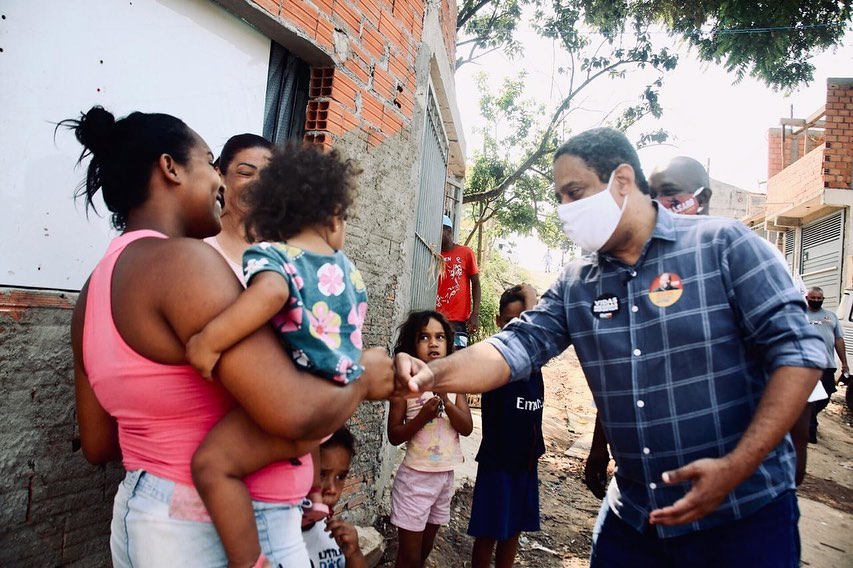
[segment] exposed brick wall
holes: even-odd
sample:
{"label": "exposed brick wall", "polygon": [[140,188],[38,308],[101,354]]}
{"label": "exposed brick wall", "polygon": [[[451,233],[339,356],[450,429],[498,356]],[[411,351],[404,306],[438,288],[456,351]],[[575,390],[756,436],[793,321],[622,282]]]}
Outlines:
{"label": "exposed brick wall", "polygon": [[822,170],[825,146],[821,145],[796,162],[769,179],[767,186],[767,215],[771,215],[787,208],[794,204],[810,198],[818,194],[823,188],[823,181]]}
{"label": "exposed brick wall", "polygon": [[451,64],[455,64],[456,54],[456,32],[457,4],[455,0],[441,0],[441,10],[439,20],[443,33],[443,37],[449,60]]}
{"label": "exposed brick wall", "polygon": [[[323,0],[303,1],[281,0],[257,0],[256,4],[321,47],[335,54],[342,64],[337,67],[312,68],[311,91],[306,127],[306,139],[319,145],[329,147],[346,132],[359,128],[367,133],[369,145],[374,146],[407,127],[413,118],[416,83],[415,62],[423,30],[425,7],[422,0]],[[447,44],[451,49],[455,44],[455,1],[443,0],[442,14],[452,18],[453,25],[445,31]]]}
{"label": "exposed brick wall", "polygon": [[[782,139],[781,132],[781,128],[771,128],[768,132],[768,179],[779,173],[785,166],[785,160],[783,156],[788,154],[780,148]],[[790,145],[788,148],[783,150],[790,151]]]}
{"label": "exposed brick wall", "polygon": [[781,211],[792,205],[814,197],[825,188],[850,189],[853,181],[853,79],[828,79],[824,120],[825,126],[822,132],[813,130],[798,138],[797,155],[799,159],[789,164],[791,136],[786,136],[785,152],[781,152],[781,128],[771,129],[768,134],[768,162],[767,211],[768,215]]}
{"label": "exposed brick wall", "polygon": [[[777,127],[768,130],[768,179],[772,177],[810,152],[815,148],[824,143],[824,131],[812,129],[793,137],[789,128],[786,134],[784,149],[782,145],[782,129]],[[795,153],[792,160],[791,147],[795,143]]]}
{"label": "exposed brick wall", "polygon": [[831,78],[828,85],[825,120],[826,124],[826,149],[824,153],[823,174],[823,186],[828,188],[851,189],[851,172],[853,172],[853,81],[849,80],[839,84],[833,84]]}

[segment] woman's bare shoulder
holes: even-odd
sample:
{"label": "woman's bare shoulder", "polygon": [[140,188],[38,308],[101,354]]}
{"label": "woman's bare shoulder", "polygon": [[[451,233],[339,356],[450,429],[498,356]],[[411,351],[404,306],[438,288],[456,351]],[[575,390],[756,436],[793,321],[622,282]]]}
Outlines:
{"label": "woman's bare shoulder", "polygon": [[178,334],[184,341],[237,298],[242,288],[231,269],[219,253],[201,240],[186,238],[169,238],[147,243],[143,250],[138,250],[133,262],[138,280],[133,284],[137,291],[144,294],[146,290],[157,290],[155,303]]}

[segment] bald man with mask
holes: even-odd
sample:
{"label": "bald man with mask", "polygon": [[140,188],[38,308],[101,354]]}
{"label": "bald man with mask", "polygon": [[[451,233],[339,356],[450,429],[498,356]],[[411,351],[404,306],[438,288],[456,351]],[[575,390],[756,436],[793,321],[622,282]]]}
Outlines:
{"label": "bald man with mask", "polygon": [[712,193],[710,187],[710,180],[706,170],[702,164],[693,158],[682,156],[671,158],[668,162],[655,168],[649,177],[650,195],[662,205],[674,213],[679,214],[697,214],[708,215],[709,204]]}

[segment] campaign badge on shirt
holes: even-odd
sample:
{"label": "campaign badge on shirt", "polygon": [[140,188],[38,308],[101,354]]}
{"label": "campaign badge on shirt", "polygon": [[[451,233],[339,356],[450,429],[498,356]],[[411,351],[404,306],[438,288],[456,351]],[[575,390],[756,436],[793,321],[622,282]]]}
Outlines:
{"label": "campaign badge on shirt", "polygon": [[594,316],[603,320],[611,319],[618,314],[621,309],[619,299],[615,294],[609,293],[605,293],[598,297],[593,303],[591,309]]}
{"label": "campaign badge on shirt", "polygon": [[675,273],[669,272],[664,272],[653,279],[649,291],[649,298],[652,303],[659,307],[667,307],[672,305],[679,300],[682,294],[682,282],[680,276]]}

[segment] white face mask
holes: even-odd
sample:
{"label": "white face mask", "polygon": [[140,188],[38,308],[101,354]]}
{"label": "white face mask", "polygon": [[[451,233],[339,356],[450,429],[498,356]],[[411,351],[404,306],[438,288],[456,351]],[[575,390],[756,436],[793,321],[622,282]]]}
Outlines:
{"label": "white face mask", "polygon": [[558,205],[557,210],[558,217],[563,223],[563,229],[567,236],[584,250],[591,252],[598,252],[606,243],[614,233],[627,203],[626,195],[621,209],[617,205],[610,191],[615,171],[611,175],[606,189],[592,196],[580,199],[573,202]]}

